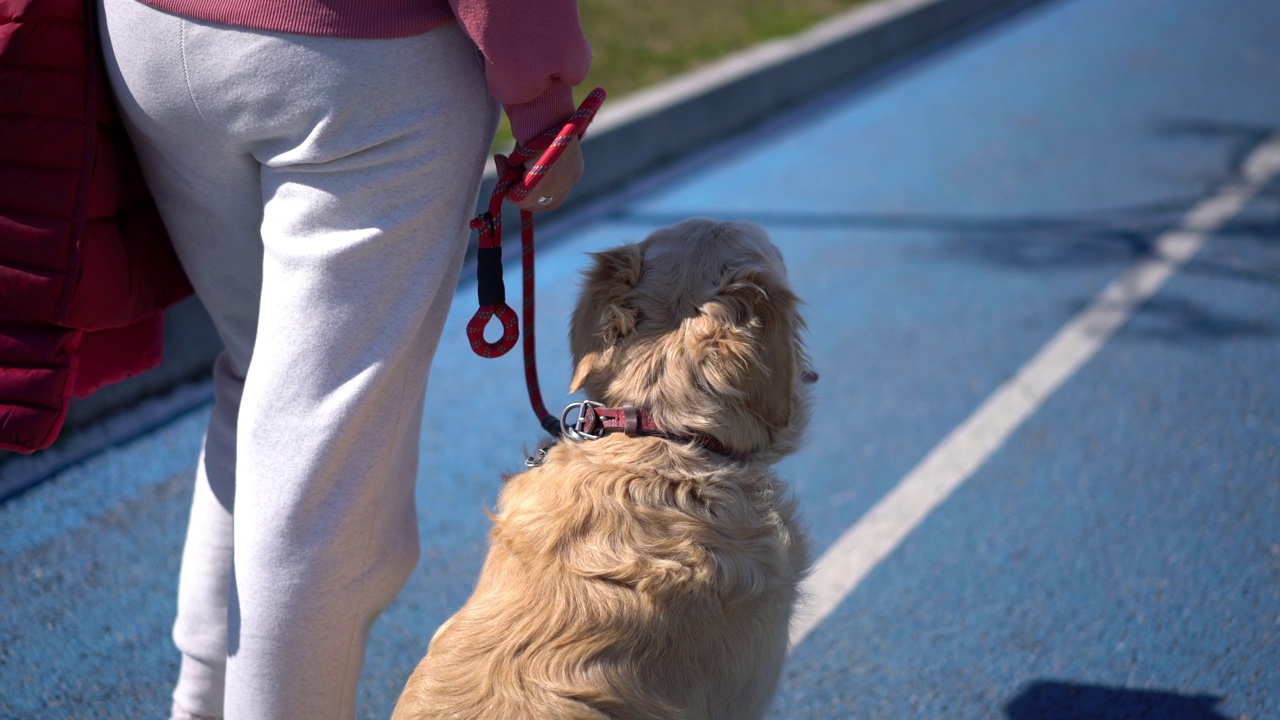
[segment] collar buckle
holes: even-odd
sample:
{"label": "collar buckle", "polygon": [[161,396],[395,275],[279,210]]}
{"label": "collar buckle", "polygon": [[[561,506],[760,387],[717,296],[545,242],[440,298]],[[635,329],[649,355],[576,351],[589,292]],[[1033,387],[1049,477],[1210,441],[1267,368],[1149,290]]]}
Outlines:
{"label": "collar buckle", "polygon": [[[604,424],[595,409],[605,407],[602,403],[587,400],[568,404],[561,415],[561,425],[565,436],[575,441],[594,440],[598,439],[605,434]],[[576,418],[571,424],[568,420],[569,414],[576,409],[577,413]]]}

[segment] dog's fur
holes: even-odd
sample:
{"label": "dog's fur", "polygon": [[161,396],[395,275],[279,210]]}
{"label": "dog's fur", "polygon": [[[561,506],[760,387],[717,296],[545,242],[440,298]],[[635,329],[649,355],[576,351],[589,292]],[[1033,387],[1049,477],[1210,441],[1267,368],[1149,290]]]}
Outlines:
{"label": "dog's fur", "polygon": [[770,702],[787,649],[788,625],[808,553],[787,489],[769,466],[794,449],[809,416],[801,377],[807,370],[797,298],[788,287],[780,254],[756,225],[693,220],[654,233],[644,242],[596,254],[572,320],[573,386],[606,405],[645,407],[668,432],[711,435],[732,452],[734,459],[666,438],[609,435],[599,440],[555,444],[541,465],[510,478],[498,498],[490,550],[472,597],[438,632],[399,700],[392,718],[555,718],[760,718]]}

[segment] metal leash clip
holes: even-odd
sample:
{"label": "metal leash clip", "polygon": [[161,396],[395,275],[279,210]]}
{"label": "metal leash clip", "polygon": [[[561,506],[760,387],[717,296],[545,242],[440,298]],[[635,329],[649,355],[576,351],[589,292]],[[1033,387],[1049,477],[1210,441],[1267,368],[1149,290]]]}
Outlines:
{"label": "metal leash clip", "polygon": [[535,468],[541,466],[544,462],[548,453],[550,446],[539,448],[534,455],[526,458],[525,463],[525,467],[529,469]]}
{"label": "metal leash clip", "polygon": [[[604,407],[603,403],[586,400],[569,404],[562,413],[560,418],[564,436],[575,441],[592,440],[598,439],[603,436],[603,428],[597,433],[591,433],[588,429],[596,426],[599,420],[593,409]],[[571,425],[568,421],[568,416],[576,407],[578,411],[577,417]]]}

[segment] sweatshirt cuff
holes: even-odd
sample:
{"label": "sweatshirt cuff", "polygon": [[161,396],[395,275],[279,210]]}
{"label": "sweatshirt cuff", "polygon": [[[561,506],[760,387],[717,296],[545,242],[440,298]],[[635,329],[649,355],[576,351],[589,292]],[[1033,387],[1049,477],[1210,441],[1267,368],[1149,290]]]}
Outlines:
{"label": "sweatshirt cuff", "polygon": [[576,109],[573,98],[572,87],[556,79],[552,79],[549,86],[541,95],[527,102],[504,106],[510,122],[513,134],[517,141],[524,144],[547,130],[558,130],[566,122]]}

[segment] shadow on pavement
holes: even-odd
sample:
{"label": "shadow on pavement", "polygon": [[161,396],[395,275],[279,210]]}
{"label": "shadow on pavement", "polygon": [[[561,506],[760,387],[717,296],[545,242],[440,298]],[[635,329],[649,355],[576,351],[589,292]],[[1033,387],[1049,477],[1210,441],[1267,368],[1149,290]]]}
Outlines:
{"label": "shadow on pavement", "polygon": [[[610,216],[611,221],[653,227],[671,225],[694,215],[754,222],[766,227],[825,229],[873,230],[892,232],[936,232],[949,237],[942,251],[956,257],[968,257],[1014,269],[1030,271],[1066,270],[1102,264],[1124,264],[1151,254],[1157,237],[1177,226],[1187,210],[1202,198],[1188,197],[1129,207],[1085,210],[1069,215],[983,217],[972,215],[742,211],[707,209],[685,214],[620,211]],[[1244,211],[1214,234],[1214,238],[1280,242],[1280,183],[1273,183],[1256,195],[1254,200],[1276,205],[1275,212]],[[1224,264],[1199,257],[1191,261],[1183,272],[1229,277],[1251,282],[1280,284],[1280,263],[1249,267]]]}
{"label": "shadow on pavement", "polygon": [[[1051,273],[1103,266],[1124,266],[1152,255],[1160,235],[1179,227],[1192,206],[1245,175],[1244,163],[1251,152],[1279,130],[1272,127],[1218,121],[1177,119],[1154,124],[1154,132],[1176,138],[1190,137],[1217,145],[1224,152],[1221,168],[1201,180],[1201,193],[1124,206],[1082,209],[1072,212],[1038,215],[984,215],[976,214],[738,211],[709,208],[692,213],[725,220],[750,220],[768,228],[933,233],[943,238],[936,253],[952,261],[973,262],[1020,272]],[[1280,180],[1274,180],[1263,187],[1240,213],[1211,235],[1222,252],[1201,252],[1178,271],[1187,275],[1280,288],[1280,255],[1271,247],[1280,242]],[[1158,296],[1137,311],[1164,329],[1142,334],[1158,340],[1176,341],[1194,338],[1212,340],[1244,336],[1274,336],[1280,334],[1280,326],[1253,318],[1224,316],[1220,309],[1203,307],[1187,299]],[[609,217],[614,222],[652,226],[668,225],[687,218],[670,213],[632,212],[622,210]]]}
{"label": "shadow on pavement", "polygon": [[1161,691],[1113,688],[1053,681],[1037,681],[1026,686],[1021,693],[1004,707],[1007,720],[1230,720],[1215,709],[1221,698],[1207,695],[1190,696]]}

